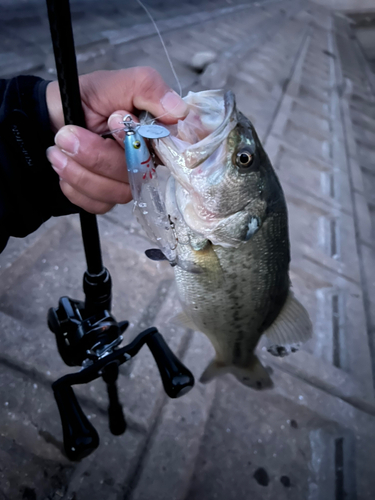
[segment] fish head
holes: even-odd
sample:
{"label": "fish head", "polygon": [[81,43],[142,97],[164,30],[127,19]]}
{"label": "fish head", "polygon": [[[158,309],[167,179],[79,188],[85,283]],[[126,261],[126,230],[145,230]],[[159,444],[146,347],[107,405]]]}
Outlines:
{"label": "fish head", "polygon": [[[218,217],[226,217],[242,210],[250,203],[261,197],[266,173],[264,161],[264,152],[253,125],[242,113],[236,111],[237,123],[226,139],[213,155],[199,168],[194,173],[192,177],[192,184],[200,195],[200,201]],[[206,183],[199,184],[199,176],[206,177]]]}
{"label": "fish head", "polygon": [[243,114],[237,111],[233,92],[207,91],[188,95],[185,99],[191,109],[185,120],[170,128],[171,136],[153,141],[153,147],[160,160],[170,171],[176,182],[176,201],[179,210],[190,229],[217,244],[224,246],[236,246],[250,236],[259,225],[259,219],[250,217],[251,207],[258,206],[264,210],[264,192],[271,165],[252,124]]}

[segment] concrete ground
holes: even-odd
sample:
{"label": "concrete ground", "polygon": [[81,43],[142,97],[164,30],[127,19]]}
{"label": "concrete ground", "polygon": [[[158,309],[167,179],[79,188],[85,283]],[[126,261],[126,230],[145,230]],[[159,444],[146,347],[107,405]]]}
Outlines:
{"label": "concrete ground", "polygon": [[[374,380],[375,338],[375,166],[375,78],[352,29],[352,19],[310,2],[287,0],[257,2],[217,1],[148,2],[158,22],[185,93],[189,90],[226,86],[235,92],[239,109],[252,120],[280,178],[288,202],[292,253],[291,277],[295,293],[308,310],[314,325],[314,337],[300,353],[278,360],[259,347],[259,356],[272,373],[275,388],[261,393],[249,390],[227,375],[205,386],[197,382],[194,389],[179,400],[170,400],[164,394],[155,364],[147,348],[120,370],[119,390],[128,423],[128,432],[118,438],[109,433],[106,413],[107,399],[103,382],[96,382],[75,391],[85,411],[101,436],[101,447],[80,463],[72,463],[63,455],[61,425],[50,384],[69,370],[58,356],[54,338],[46,326],[46,312],[63,294],[82,299],[81,280],[85,267],[78,217],[74,216],[51,220],[35,233],[22,240],[12,239],[0,258],[0,499],[129,500],[329,500],[369,500],[374,498],[375,422]],[[170,267],[147,260],[143,252],[150,246],[127,206],[119,206],[99,219],[105,263],[114,278],[114,316],[131,322],[125,341],[147,326],[157,325],[173,349],[198,378],[214,352],[204,335],[167,322],[178,308]],[[171,85],[175,85],[165,56],[146,16],[136,4],[115,0],[100,1],[72,1],[73,16],[80,72],[147,64],[157,68]],[[0,77],[27,72],[54,79],[54,66],[44,5],[41,1],[9,2],[0,1]],[[201,74],[190,66],[194,54],[210,49],[217,57]]]}

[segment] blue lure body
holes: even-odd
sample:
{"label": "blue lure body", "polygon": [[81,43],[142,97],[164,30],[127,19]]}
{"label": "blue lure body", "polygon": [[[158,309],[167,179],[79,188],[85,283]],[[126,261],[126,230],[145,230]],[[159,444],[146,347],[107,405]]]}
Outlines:
{"label": "blue lure body", "polygon": [[159,129],[164,129],[164,136],[170,133],[162,127],[156,126],[143,126],[133,121],[130,114],[124,118],[125,132],[124,143],[126,159],[130,185],[134,202],[134,211],[138,221],[141,225],[149,238],[155,242],[168,261],[173,265],[177,264],[177,256],[176,251],[177,243],[159,188],[157,177],[156,169],[142,132],[151,138],[155,138],[154,134],[160,137],[163,132]]}

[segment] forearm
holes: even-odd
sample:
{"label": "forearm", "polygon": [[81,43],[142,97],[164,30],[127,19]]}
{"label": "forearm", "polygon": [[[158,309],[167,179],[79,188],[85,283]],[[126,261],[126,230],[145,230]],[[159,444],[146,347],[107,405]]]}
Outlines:
{"label": "forearm", "polygon": [[67,200],[61,191],[58,176],[51,167],[45,155],[46,149],[54,143],[45,96],[48,82],[35,77],[20,76],[6,81],[0,79],[0,252],[5,246],[7,241],[10,236],[22,237],[34,231],[44,222],[52,216],[62,215],[77,211],[76,207]]}

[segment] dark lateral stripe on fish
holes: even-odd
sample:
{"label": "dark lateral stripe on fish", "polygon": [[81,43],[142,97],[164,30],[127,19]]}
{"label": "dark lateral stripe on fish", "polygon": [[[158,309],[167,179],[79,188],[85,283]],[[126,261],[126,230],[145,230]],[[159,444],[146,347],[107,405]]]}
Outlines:
{"label": "dark lateral stripe on fish", "polygon": [[233,354],[232,359],[233,364],[236,364],[240,362],[241,360],[241,342],[237,340],[236,339],[234,346]]}
{"label": "dark lateral stripe on fish", "polygon": [[232,359],[233,363],[236,364],[241,362],[242,354],[242,348],[241,350],[243,340],[244,338],[244,332],[241,330],[238,334],[234,344]]}

